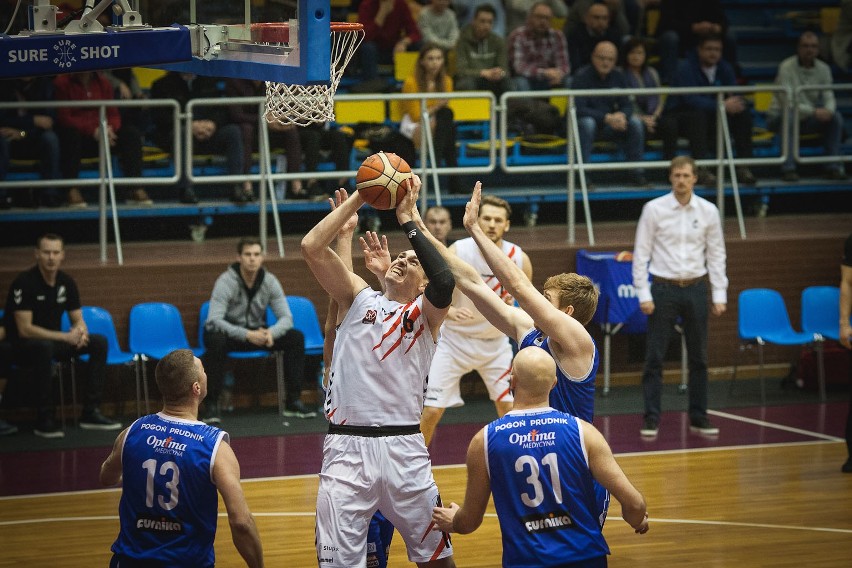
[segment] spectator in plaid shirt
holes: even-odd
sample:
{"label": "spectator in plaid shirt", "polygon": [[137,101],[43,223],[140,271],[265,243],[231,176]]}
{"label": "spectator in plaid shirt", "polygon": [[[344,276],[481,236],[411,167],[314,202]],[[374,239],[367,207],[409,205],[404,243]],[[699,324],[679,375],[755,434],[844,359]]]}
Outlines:
{"label": "spectator in plaid shirt", "polygon": [[570,88],[570,67],[565,36],[561,31],[552,28],[551,23],[553,16],[552,8],[546,2],[536,2],[530,9],[526,24],[512,31],[507,40],[510,66],[516,90],[522,91]]}

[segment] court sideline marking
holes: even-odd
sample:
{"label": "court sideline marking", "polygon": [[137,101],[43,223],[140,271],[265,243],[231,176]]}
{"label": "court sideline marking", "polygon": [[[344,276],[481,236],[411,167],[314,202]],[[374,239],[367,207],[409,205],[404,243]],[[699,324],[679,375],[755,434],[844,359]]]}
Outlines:
{"label": "court sideline marking", "polygon": [[796,428],[777,423],[760,420],[734,414],[713,410],[707,410],[708,414],[719,417],[742,422],[767,428],[771,428],[792,433],[813,437],[833,442],[838,441],[842,442],[845,439],[817,432]]}

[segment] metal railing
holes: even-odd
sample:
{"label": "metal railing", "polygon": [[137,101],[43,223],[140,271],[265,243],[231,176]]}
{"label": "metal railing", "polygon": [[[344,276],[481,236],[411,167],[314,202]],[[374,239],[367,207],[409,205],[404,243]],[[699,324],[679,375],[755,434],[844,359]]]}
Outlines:
{"label": "metal railing", "polygon": [[[499,166],[508,174],[539,173],[564,173],[567,202],[567,241],[575,243],[577,186],[578,178],[590,245],[595,243],[589,204],[586,172],[637,168],[668,169],[669,161],[609,161],[605,163],[584,163],[580,150],[575,101],[580,97],[606,97],[630,95],[656,95],[713,94],[717,99],[716,158],[698,160],[699,167],[715,166],[717,175],[717,206],[724,221],[725,171],[726,167],[731,180],[741,237],[746,238],[735,166],[782,165],[791,151],[798,163],[825,163],[839,160],[852,162],[852,156],[801,157],[797,135],[791,141],[787,121],[795,120],[794,132],[798,134],[798,110],[788,102],[795,100],[787,87],[775,85],[756,85],[737,87],[716,87],[537,91],[505,93],[497,103],[492,93],[484,91],[441,93],[337,95],[337,101],[384,101],[388,104],[404,100],[419,100],[422,120],[429,120],[426,102],[430,99],[488,99],[488,161],[482,166],[436,167],[428,129],[422,129],[418,170],[424,183],[422,202],[425,206],[430,190],[430,178],[435,201],[442,201],[437,174],[490,174]],[[4,181],[1,186],[10,188],[77,187],[99,186],[99,224],[102,262],[107,262],[107,198],[112,218],[119,264],[123,263],[114,186],[175,184],[184,174],[190,181],[216,184],[252,181],[261,185],[259,215],[260,237],[265,243],[267,236],[267,197],[272,206],[280,257],[284,255],[274,182],[303,179],[307,173],[272,172],[264,97],[197,99],[189,102],[184,113],[175,100],[143,100],[75,101],[24,103],[0,103],[0,108],[29,109],[56,107],[99,107],[101,124],[106,125],[106,107],[171,107],[173,112],[173,148],[174,174],[170,176],[133,178],[116,178],[111,170],[111,151],[103,127],[99,158],[99,177],[92,179]],[[260,172],[252,174],[226,175],[197,175],[193,173],[193,141],[191,126],[194,109],[199,106],[229,106],[258,104],[258,145],[260,157]],[[506,108],[511,99],[567,97],[566,128],[566,160],[563,164],[512,165],[509,154],[510,140]],[[793,112],[782,113],[783,126],[779,130],[781,155],[771,157],[751,158],[733,157],[724,104],[725,94],[747,95],[758,91],[775,93],[785,101],[783,106]],[[310,176],[317,179],[332,179],[355,176],[356,170],[310,172]],[[829,89],[844,91],[852,89],[850,84],[799,87],[796,91]],[[381,119],[390,123],[389,111]],[[185,134],[185,143],[181,143],[181,129]]]}

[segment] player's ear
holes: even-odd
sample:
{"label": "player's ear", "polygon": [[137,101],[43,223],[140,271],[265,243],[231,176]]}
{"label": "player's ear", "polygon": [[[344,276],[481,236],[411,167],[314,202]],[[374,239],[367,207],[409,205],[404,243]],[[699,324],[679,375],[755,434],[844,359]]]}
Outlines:
{"label": "player's ear", "polygon": [[564,308],[563,309],[562,311],[568,315],[573,317],[574,310],[574,306],[573,305],[569,305]]}

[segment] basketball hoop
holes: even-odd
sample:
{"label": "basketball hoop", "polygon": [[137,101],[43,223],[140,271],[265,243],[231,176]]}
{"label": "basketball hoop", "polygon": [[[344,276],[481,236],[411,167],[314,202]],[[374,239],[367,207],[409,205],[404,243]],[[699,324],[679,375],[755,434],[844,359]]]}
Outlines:
{"label": "basketball hoop", "polygon": [[[301,85],[266,81],[266,112],[265,117],[267,121],[304,126],[314,123],[325,123],[335,119],[333,99],[344,71],[356,49],[364,38],[363,23],[331,22],[330,27],[331,53],[329,83],[325,85]],[[289,23],[263,23],[252,25],[252,37],[255,42],[277,45],[289,43]],[[311,54],[301,54],[307,58]]]}

